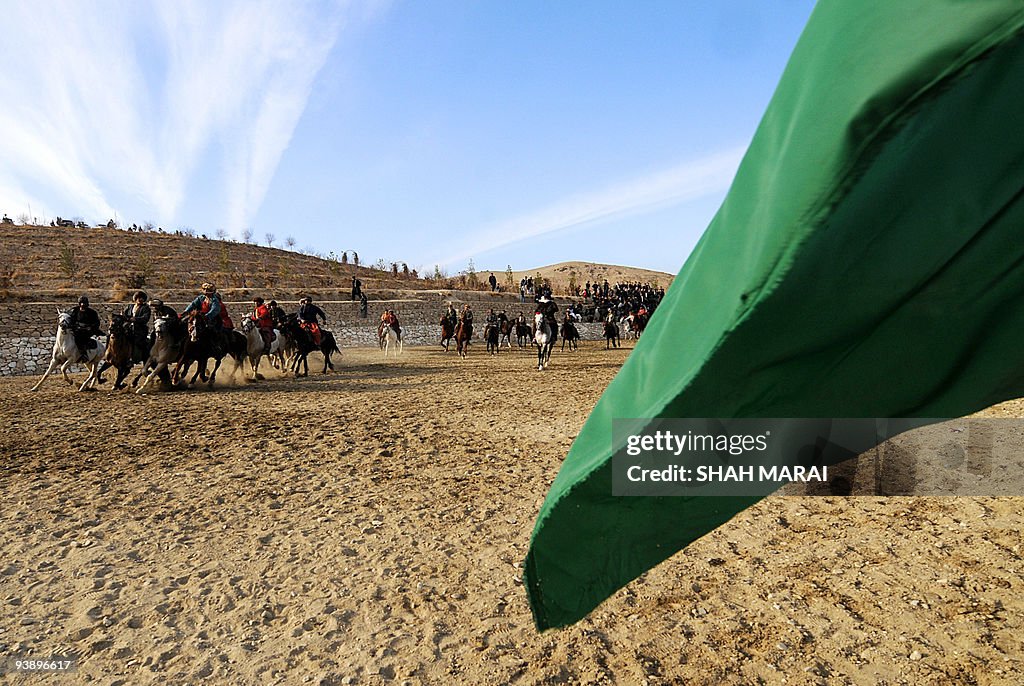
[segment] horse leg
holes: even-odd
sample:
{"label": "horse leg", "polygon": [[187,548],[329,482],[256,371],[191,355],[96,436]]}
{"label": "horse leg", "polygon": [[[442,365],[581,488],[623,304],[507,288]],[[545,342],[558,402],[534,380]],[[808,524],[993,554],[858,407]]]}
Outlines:
{"label": "horse leg", "polygon": [[56,357],[51,358],[51,362],[48,368],[40,379],[30,390],[35,392],[39,388],[46,379],[54,370],[58,365],[58,361]]}
{"label": "horse leg", "polygon": [[71,378],[68,373],[68,369],[72,364],[74,358],[70,358],[61,365],[60,370],[63,378],[65,382],[69,385],[74,386],[75,382]]}
{"label": "horse leg", "polygon": [[102,375],[105,370],[113,366],[108,360],[104,360],[101,366],[100,364],[98,383],[102,384],[105,383],[105,379],[102,378]]}
{"label": "horse leg", "polygon": [[[208,386],[212,387],[215,381],[216,374],[222,362],[222,358],[215,358],[215,364],[213,370],[210,375],[207,381]],[[203,368],[205,372],[205,363]]]}
{"label": "horse leg", "polygon": [[[130,366],[125,366],[118,369],[117,375],[113,389],[118,390],[125,387],[125,384],[123,382],[124,378],[127,377],[130,371]],[[102,379],[99,379],[100,383],[102,383]]]}
{"label": "horse leg", "polygon": [[97,370],[99,365],[98,361],[87,362],[87,367],[90,373],[79,388],[80,392],[87,390],[94,381],[97,375]]}

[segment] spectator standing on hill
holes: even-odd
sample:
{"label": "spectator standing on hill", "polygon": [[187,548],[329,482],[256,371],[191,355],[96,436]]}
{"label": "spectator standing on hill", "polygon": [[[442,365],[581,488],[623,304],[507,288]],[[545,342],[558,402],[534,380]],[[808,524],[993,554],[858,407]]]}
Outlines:
{"label": "spectator standing on hill", "polygon": [[488,282],[490,285],[491,291],[493,292],[497,290],[497,280],[494,274],[491,272],[488,278]]}

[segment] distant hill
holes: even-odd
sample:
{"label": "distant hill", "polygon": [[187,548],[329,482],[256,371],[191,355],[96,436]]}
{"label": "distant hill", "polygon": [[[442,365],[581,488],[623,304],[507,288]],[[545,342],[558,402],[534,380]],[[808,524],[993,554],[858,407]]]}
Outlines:
{"label": "distant hill", "polygon": [[[418,291],[485,290],[488,272],[477,272],[475,283],[464,275],[434,280],[403,272],[403,263],[398,263],[398,274],[352,263],[353,254],[348,252],[349,263],[274,247],[174,233],[133,231],[104,227],[79,228],[1,224],[0,229],[0,301],[66,301],[84,293],[97,300],[125,300],[131,291],[141,288],[166,299],[180,301],[194,296],[200,283],[213,281],[228,300],[248,300],[254,293],[289,300],[308,293],[319,299],[348,299],[352,276],[358,276],[371,299],[413,298]],[[638,280],[667,286],[672,277],[668,274],[633,268],[577,262],[568,262],[514,274],[516,286],[523,275],[540,273],[551,280],[558,293],[568,285],[571,271],[576,270],[581,284],[590,278],[614,281]],[[505,272],[495,272],[503,289],[506,283]]]}
{"label": "distant hill", "polygon": [[[601,283],[606,280],[611,284],[626,282],[639,282],[667,288],[674,279],[674,275],[663,272],[632,267],[575,261],[569,261],[522,271],[513,271],[513,278],[517,288],[520,278],[539,275],[543,278],[549,279],[555,290],[568,286],[573,274],[581,287],[586,281]],[[504,281],[505,273],[494,272],[500,283]],[[487,278],[488,272],[482,278]]]}

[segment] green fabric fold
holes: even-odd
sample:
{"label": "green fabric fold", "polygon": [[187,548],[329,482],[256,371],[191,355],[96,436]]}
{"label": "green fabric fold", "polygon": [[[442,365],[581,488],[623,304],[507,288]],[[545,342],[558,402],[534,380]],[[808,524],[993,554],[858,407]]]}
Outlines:
{"label": "green fabric fold", "polygon": [[616,590],[755,502],[756,498],[631,498],[611,496],[612,419],[639,417],[955,417],[1024,393],[1024,357],[1017,352],[1024,334],[1024,139],[1018,123],[1024,119],[1024,4],[1007,0],[901,2],[863,0],[821,2],[812,14],[720,210],[680,272],[629,359],[601,397],[573,445],[541,509],[525,563],[524,581],[538,629],[575,623]]}

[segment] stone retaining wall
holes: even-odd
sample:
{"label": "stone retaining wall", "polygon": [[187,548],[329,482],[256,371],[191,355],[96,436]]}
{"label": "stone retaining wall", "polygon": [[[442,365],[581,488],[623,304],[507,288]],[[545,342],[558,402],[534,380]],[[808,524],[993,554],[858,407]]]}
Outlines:
{"label": "stone retaining wall", "polygon": [[[474,340],[482,345],[481,337],[488,308],[503,310],[512,318],[521,312],[528,318],[532,315],[532,303],[520,304],[517,296],[459,293],[447,295],[431,294],[423,299],[370,301],[368,318],[359,317],[358,303],[351,301],[316,302],[329,317],[328,328],[333,330],[341,347],[376,346],[376,324],[384,308],[394,309],[402,324],[405,343],[409,345],[436,345],[439,341],[438,321],[448,301],[453,302],[460,310],[463,303],[469,303],[475,313]],[[48,365],[55,337],[57,311],[70,308],[73,303],[0,303],[0,376],[42,373]],[[91,303],[99,314],[104,331],[111,314],[122,310],[125,304]],[[579,324],[578,328],[584,340],[600,340],[602,336],[601,324]],[[252,309],[250,302],[228,302],[227,307],[236,322],[243,313]],[[287,311],[295,311],[298,303],[280,301],[281,306]],[[188,304],[183,302],[166,302],[180,312]],[[558,299],[559,306],[564,307],[565,299]]]}

